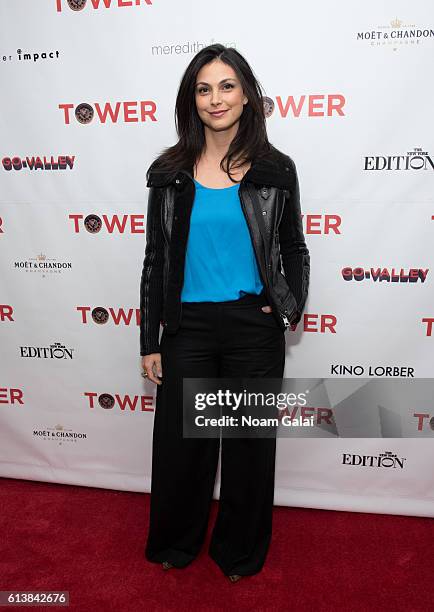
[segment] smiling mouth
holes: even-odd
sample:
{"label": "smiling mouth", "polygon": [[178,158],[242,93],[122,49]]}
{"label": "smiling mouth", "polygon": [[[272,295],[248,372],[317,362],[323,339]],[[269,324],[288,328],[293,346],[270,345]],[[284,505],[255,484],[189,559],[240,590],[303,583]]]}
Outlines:
{"label": "smiling mouth", "polygon": [[225,113],[227,109],[221,111],[211,112],[210,114],[217,117],[221,116]]}

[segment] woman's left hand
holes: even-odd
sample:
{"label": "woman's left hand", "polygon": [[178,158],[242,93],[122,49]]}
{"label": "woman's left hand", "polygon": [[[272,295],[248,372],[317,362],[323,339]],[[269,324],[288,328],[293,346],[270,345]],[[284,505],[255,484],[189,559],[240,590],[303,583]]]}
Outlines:
{"label": "woman's left hand", "polygon": [[265,306],[261,307],[261,309],[264,311],[262,312],[270,313],[272,312],[272,308],[269,305]]}

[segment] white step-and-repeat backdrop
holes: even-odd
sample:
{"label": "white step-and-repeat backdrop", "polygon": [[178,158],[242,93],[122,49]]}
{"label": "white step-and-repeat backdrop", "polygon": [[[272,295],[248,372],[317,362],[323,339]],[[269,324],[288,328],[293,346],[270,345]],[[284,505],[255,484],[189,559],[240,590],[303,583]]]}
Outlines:
{"label": "white step-and-repeat backdrop", "polygon": [[[150,491],[152,425],[155,405],[155,387],[140,376],[139,335],[139,283],[144,254],[147,198],[144,172],[161,149],[175,142],[174,105],[179,80],[190,59],[201,48],[216,41],[237,48],[248,60],[261,83],[272,110],[267,120],[270,141],[295,160],[299,174],[305,234],[311,257],[311,286],[304,315],[296,330],[287,331],[286,377],[362,377],[432,378],[434,370],[434,301],[432,270],[434,264],[433,131],[432,127],[434,18],[432,2],[376,1],[349,3],[341,0],[301,2],[220,1],[214,7],[196,0],[1,0],[0,5],[0,267],[0,323],[1,345],[0,396],[0,472],[2,476],[134,491]],[[414,427],[412,437],[278,439],[275,503],[285,505],[434,516],[434,407],[408,406]]]}

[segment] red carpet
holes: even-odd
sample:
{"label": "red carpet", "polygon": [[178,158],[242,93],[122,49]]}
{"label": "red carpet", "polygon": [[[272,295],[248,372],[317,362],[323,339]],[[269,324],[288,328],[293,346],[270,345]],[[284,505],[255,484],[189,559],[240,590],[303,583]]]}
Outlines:
{"label": "red carpet", "polygon": [[348,612],[368,611],[423,612],[433,608],[434,585],[433,572],[434,520],[426,518],[279,507],[275,507],[273,539],[265,566],[261,573],[232,584],[207,555],[207,547],[218,503],[214,500],[206,543],[198,558],[186,569],[165,571],[158,565],[147,562],[143,555],[150,495],[75,486],[0,478],[1,528],[0,564],[0,590],[69,590],[70,609],[90,612],[162,610],[276,610]]}

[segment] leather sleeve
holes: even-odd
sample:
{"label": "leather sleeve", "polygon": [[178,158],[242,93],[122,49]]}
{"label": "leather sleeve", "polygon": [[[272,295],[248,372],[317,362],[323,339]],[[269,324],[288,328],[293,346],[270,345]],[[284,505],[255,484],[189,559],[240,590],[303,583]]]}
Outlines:
{"label": "leather sleeve", "polygon": [[305,240],[302,224],[299,183],[295,162],[287,155],[286,171],[290,173],[290,188],[286,193],[285,203],[279,227],[279,236],[281,259],[286,280],[297,302],[297,311],[290,323],[295,324],[299,322],[307,299],[310,277],[310,255]]}
{"label": "leather sleeve", "polygon": [[163,272],[164,246],[161,222],[161,205],[162,189],[151,185],[148,196],[146,232],[146,245],[140,284],[140,356],[160,352],[159,341],[160,322],[163,297]]}

